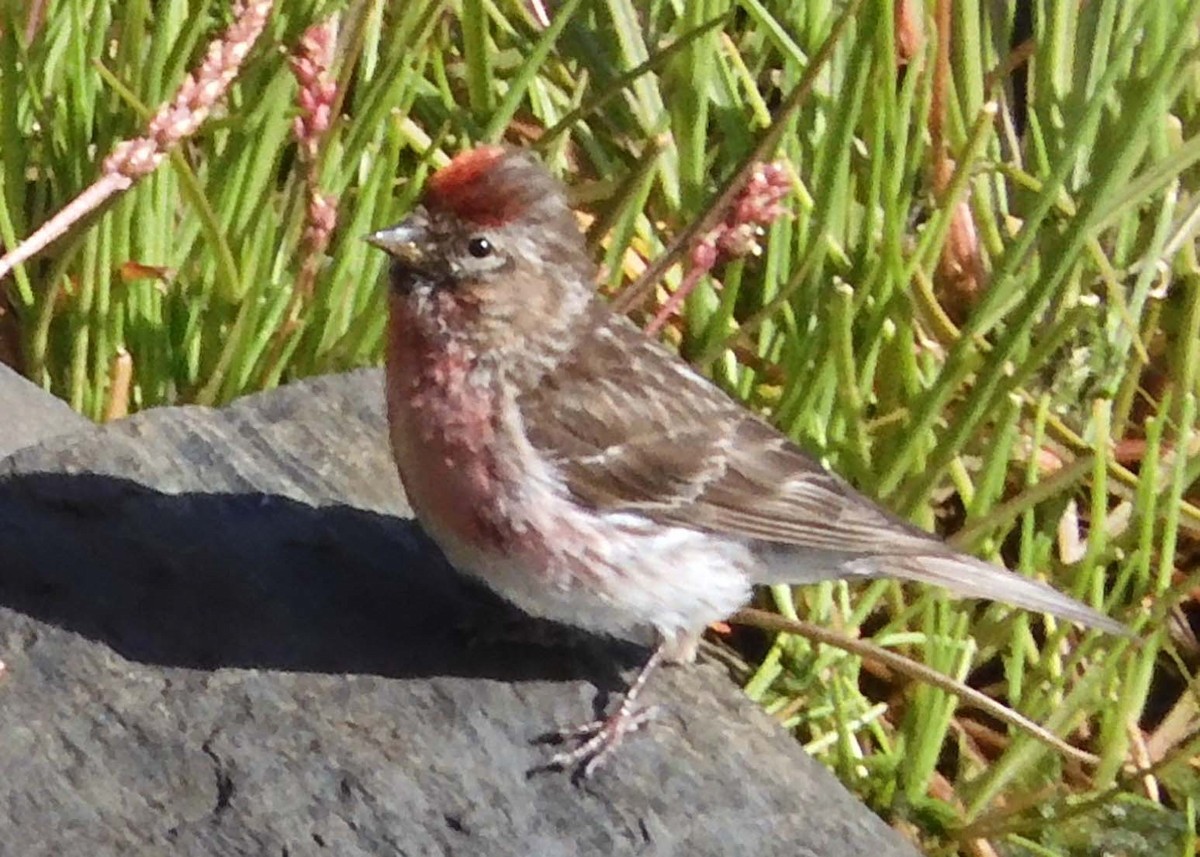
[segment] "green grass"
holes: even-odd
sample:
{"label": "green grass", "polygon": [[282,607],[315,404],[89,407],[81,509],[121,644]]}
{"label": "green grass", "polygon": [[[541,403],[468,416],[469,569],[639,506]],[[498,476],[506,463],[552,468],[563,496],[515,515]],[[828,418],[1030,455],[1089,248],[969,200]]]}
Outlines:
{"label": "green grass", "polygon": [[[928,686],[803,635],[775,635],[761,664],[727,651],[748,691],[884,817],[912,832],[931,853],[1195,854],[1200,748],[1196,655],[1169,616],[1181,602],[1196,608],[1200,459],[1200,274],[1195,245],[1200,194],[1200,0],[1033,0],[1026,98],[1016,98],[1010,64],[1014,11],[953,2],[947,88],[935,90],[935,31],[901,69],[891,2],[868,0],[843,20],[845,5],[818,0],[562,1],[553,27],[541,31],[515,2],[309,3],[284,4],[248,58],[225,106],[151,175],[3,283],[18,320],[24,372],[97,420],[126,394],[133,409],[183,402],[219,403],[290,379],[379,361],[383,319],[381,256],[359,238],[405,212],[429,171],[468,144],[498,139],[537,146],[593,219],[589,237],[614,294],[700,217],[771,127],[796,182],[788,217],[770,226],[761,254],[721,265],[690,298],[668,337],[704,371],[887,505],[980,555],[1046,579],[1130,623],[1142,639],[1140,649],[996,606],[949,604],[938,593],[885,583],[772,590],[773,605],[922,661],[988,692],[1099,758],[1086,766]],[[119,139],[135,136],[230,19],[225,3],[58,0],[32,42],[24,40],[26,3],[0,2],[0,242],[11,248],[99,175],[99,163]],[[313,164],[300,157],[291,129],[297,89],[286,60],[306,26],[336,11],[342,36],[334,67],[341,109]],[[938,270],[960,201],[969,203],[985,280],[975,300],[963,299]],[[339,224],[319,259],[311,291],[298,289],[308,193],[314,185],[337,200]],[[113,389],[114,365],[126,352],[133,370],[129,389]],[[935,183],[936,139],[944,139],[953,168]],[[669,269],[656,298],[681,280],[679,266]],[[1131,777],[1129,767],[1151,757],[1153,773]],[[773,110],[795,104],[773,127]]]}

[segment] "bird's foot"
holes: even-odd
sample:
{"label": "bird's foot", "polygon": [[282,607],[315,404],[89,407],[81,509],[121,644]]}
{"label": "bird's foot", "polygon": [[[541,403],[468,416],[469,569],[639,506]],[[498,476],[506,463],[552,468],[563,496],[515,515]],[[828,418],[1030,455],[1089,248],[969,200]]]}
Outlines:
{"label": "bird's foot", "polygon": [[579,778],[589,779],[608,761],[627,735],[633,733],[658,716],[660,710],[659,706],[639,707],[630,703],[628,695],[611,714],[576,728],[554,734],[550,739],[555,743],[570,743],[579,742],[576,746],[556,752],[544,766],[549,769],[563,770],[581,765],[578,771]]}
{"label": "bird's foot", "polygon": [[657,716],[660,710],[658,706],[638,707],[637,700],[649,677],[663,658],[666,646],[660,645],[639,672],[616,708],[610,714],[579,727],[545,736],[539,742],[561,744],[578,742],[577,746],[562,750],[552,756],[545,765],[535,770],[562,770],[581,765],[576,775],[582,779],[589,779],[607,762],[626,735],[636,731]]}

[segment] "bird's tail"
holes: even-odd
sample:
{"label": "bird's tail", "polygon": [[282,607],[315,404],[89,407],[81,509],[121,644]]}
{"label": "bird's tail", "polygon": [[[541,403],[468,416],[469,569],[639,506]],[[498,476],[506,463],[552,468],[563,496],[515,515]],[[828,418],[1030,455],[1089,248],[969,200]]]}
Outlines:
{"label": "bird's tail", "polygon": [[[843,562],[837,572],[829,574],[827,578],[899,578],[943,587],[958,597],[986,599],[1044,613],[1121,636],[1132,636],[1131,631],[1123,624],[1039,581],[969,556],[948,551],[944,554],[935,552],[862,556]],[[784,576],[772,573],[771,579],[757,582],[786,582]]]}

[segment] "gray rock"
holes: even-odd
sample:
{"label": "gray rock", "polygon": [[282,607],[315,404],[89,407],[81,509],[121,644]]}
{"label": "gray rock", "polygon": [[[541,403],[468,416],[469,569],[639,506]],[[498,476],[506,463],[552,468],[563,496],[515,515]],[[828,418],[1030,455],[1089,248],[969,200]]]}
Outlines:
{"label": "gray rock", "polygon": [[[217,409],[161,409],[21,450],[0,463],[0,652],[9,669],[0,683],[0,855],[530,855],[910,855],[915,852],[805,754],[713,666],[663,670],[648,692],[670,712],[634,737],[593,781],[575,785],[566,773],[530,773],[548,750],[530,743],[541,732],[586,720],[645,653],[635,645],[574,634],[564,646],[538,644],[529,621],[449,571],[407,515],[384,441],[378,372],[362,372],[301,383]],[[491,627],[525,621],[522,632],[508,641],[479,639]]]}
{"label": "gray rock", "polygon": [[0,362],[0,459],[21,448],[56,435],[84,430],[92,424],[65,403],[46,392],[4,364]]}

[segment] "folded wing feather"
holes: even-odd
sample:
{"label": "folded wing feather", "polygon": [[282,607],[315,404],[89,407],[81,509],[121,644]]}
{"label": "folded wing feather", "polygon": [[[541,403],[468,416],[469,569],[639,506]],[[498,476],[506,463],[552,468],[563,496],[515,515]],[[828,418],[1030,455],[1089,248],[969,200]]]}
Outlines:
{"label": "folded wing feather", "polygon": [[598,510],[632,512],[668,525],[688,527],[747,542],[763,560],[756,583],[797,583],[848,577],[897,577],[941,586],[961,596],[998,600],[1117,633],[1127,633],[1124,626],[1045,584],[960,553],[873,503],[767,424],[753,416],[621,318],[610,317],[597,326],[593,339],[518,400],[530,442],[554,461],[575,499]]}

